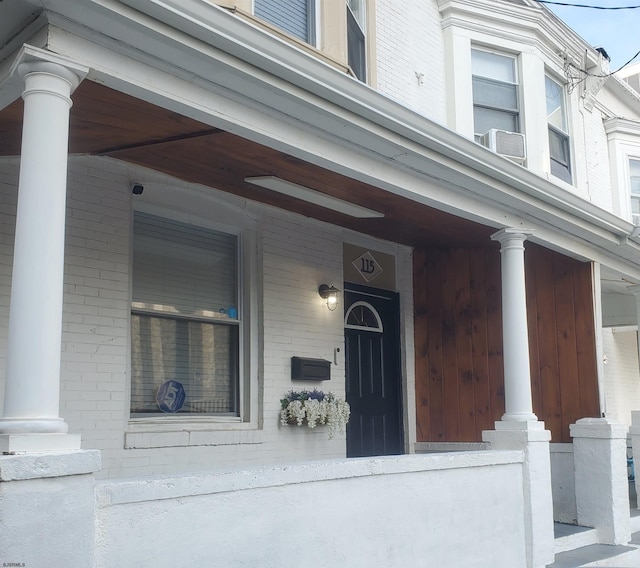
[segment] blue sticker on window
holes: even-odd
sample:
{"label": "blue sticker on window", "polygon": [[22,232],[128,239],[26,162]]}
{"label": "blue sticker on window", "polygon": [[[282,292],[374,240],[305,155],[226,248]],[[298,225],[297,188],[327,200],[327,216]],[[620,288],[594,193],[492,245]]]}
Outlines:
{"label": "blue sticker on window", "polygon": [[169,380],[160,386],[157,393],[156,398],[157,403],[160,410],[167,413],[174,413],[180,410],[184,403],[186,396],[185,390],[183,386],[180,382],[173,380]]}

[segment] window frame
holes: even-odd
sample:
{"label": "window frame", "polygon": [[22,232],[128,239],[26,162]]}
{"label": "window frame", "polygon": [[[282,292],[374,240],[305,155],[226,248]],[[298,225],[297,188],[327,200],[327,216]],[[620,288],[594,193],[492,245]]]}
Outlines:
{"label": "window frame", "polygon": [[[476,108],[483,109],[513,117],[515,121],[516,128],[513,132],[522,133],[522,108],[520,80],[519,59],[518,55],[503,51],[486,48],[482,46],[472,44],[470,57],[471,63],[471,94],[473,109],[473,127],[474,137],[477,142],[481,142],[482,136],[487,132],[478,132],[476,128],[476,119],[475,121]],[[507,58],[512,61],[514,78],[513,82],[497,79],[483,75],[479,75],[474,72],[474,52],[485,53]],[[484,103],[477,103],[473,87],[476,80],[496,85],[508,85],[515,88],[515,98],[516,108],[503,107],[496,105],[491,105]]]}
{"label": "window frame", "polygon": [[[368,44],[367,35],[367,19],[368,13],[366,0],[354,0],[360,3],[360,10],[362,13],[362,21],[359,21],[350,5],[350,0],[345,0],[345,13],[347,33],[347,63],[357,79],[364,83],[367,83],[368,69],[367,44]],[[355,67],[351,56],[350,41],[352,25],[355,25],[360,35],[358,39],[359,51],[357,65]]]}
{"label": "window frame", "polygon": [[[257,327],[253,321],[257,314],[257,300],[255,293],[247,283],[255,274],[256,259],[255,255],[256,237],[253,223],[230,207],[228,213],[229,221],[235,216],[237,222],[232,225],[186,212],[184,204],[192,195],[187,191],[177,191],[171,197],[174,207],[168,204],[158,205],[151,202],[134,202],[131,212],[129,282],[129,309],[128,388],[126,401],[129,424],[129,431],[125,433],[125,447],[134,447],[127,445],[126,438],[148,431],[165,433],[184,430],[187,426],[200,431],[236,428],[256,428],[258,413],[258,386],[256,381],[257,363]],[[237,361],[238,371],[237,383],[238,403],[237,416],[209,413],[132,413],[130,399],[132,390],[131,377],[131,315],[133,311],[133,249],[134,243],[133,220],[135,211],[141,212],[233,235],[237,238],[236,269],[237,273],[238,349]],[[199,205],[194,205],[186,210],[199,210]],[[158,448],[168,444],[158,442]],[[199,445],[189,442],[181,445]],[[221,211],[219,217],[223,217],[225,212]],[[225,208],[218,206],[219,211]]]}
{"label": "window frame", "polygon": [[[234,336],[232,351],[234,361],[232,366],[235,370],[232,378],[234,383],[232,387],[233,393],[234,410],[222,413],[208,412],[185,412],[180,415],[200,416],[240,416],[240,399],[239,395],[240,379],[240,348],[242,341],[242,325],[243,321],[242,306],[240,302],[241,294],[240,267],[241,236],[236,233],[230,233],[214,229],[217,232],[234,238],[233,249],[234,272],[233,277],[235,284],[233,292],[235,296],[234,302],[237,312],[236,317],[232,320],[215,315],[203,313],[199,314],[180,313],[164,308],[135,305],[132,297],[131,306],[131,319],[135,316],[157,318],[175,323],[179,327],[178,322],[222,326],[237,330],[230,333]],[[135,418],[161,416],[165,414],[161,410],[144,412],[134,412],[130,404],[130,417]],[[162,216],[152,215],[161,222],[166,220],[170,224],[177,221],[186,226],[187,224],[170,216]],[[210,231],[213,228],[201,223],[191,221],[188,225]],[[136,213],[149,214],[134,210],[134,229],[132,235],[133,246],[135,247],[136,236],[135,223]],[[134,275],[136,268],[133,263],[132,282],[132,293],[134,293],[135,280]],[[133,329],[131,329],[131,357],[133,354]],[[133,389],[133,362],[132,360],[131,376]],[[152,219],[146,221],[153,223]]]}
{"label": "window frame", "polygon": [[[544,77],[545,81],[545,99],[547,111],[547,123],[549,154],[549,166],[551,175],[564,182],[569,184],[573,184],[573,171],[572,162],[571,139],[569,131],[569,120],[567,94],[565,85],[553,77],[550,73],[546,72]],[[562,115],[565,131],[553,124],[549,121],[547,89],[547,81],[551,82],[560,89],[561,95],[561,107]],[[558,157],[553,157],[551,139],[554,135],[560,142],[567,157],[565,162]],[[554,171],[554,163],[562,170]]]}
{"label": "window frame", "polygon": [[[640,171],[640,155],[627,155],[626,163],[628,170],[627,181],[629,189],[629,200],[630,214],[632,221],[635,225],[640,225],[640,175],[636,176],[632,174],[632,162],[638,162],[638,168]],[[638,186],[638,192],[634,194],[634,181],[637,180]],[[634,202],[637,202],[638,213],[634,213]]]}

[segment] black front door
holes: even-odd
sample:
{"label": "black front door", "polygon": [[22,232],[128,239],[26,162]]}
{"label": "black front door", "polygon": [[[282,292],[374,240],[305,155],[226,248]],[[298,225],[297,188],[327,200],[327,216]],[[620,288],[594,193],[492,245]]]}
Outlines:
{"label": "black front door", "polygon": [[345,283],[345,320],[346,398],[351,407],[351,415],[347,428],[347,457],[354,457],[399,454],[404,453],[404,444],[402,422],[402,385],[400,368],[399,313],[399,302],[397,293]]}

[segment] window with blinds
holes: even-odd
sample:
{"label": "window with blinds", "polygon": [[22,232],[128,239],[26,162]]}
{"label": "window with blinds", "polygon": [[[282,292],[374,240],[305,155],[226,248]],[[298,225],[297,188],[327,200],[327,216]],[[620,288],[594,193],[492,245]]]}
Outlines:
{"label": "window with blinds", "polygon": [[517,81],[516,61],[514,57],[472,48],[471,54],[472,68],[472,79],[474,122],[474,129],[477,142],[481,139],[482,135],[494,128],[514,132],[520,132],[519,105],[519,89]]}
{"label": "window with blinds", "polygon": [[304,41],[311,44],[315,44],[315,4],[314,0],[255,0],[254,5],[254,10],[255,16],[260,18]]}
{"label": "window with blinds", "polygon": [[240,318],[238,307],[238,240],[236,236],[135,211],[134,218],[133,278],[131,331],[131,415],[147,415],[151,413],[196,413],[238,415]]}

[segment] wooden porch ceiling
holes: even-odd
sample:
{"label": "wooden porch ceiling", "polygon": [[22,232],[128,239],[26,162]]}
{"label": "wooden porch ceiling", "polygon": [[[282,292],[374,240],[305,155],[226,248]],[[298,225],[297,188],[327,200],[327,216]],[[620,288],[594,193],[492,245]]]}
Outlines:
{"label": "wooden porch ceiling", "polygon": [[[75,92],[70,123],[70,153],[107,156],[163,172],[182,180],[216,188],[248,199],[284,209],[391,241],[413,246],[491,246],[489,236],[496,230],[391,194],[381,189],[330,171],[291,156],[153,105],[90,81],[84,81]],[[255,176],[276,176],[350,202],[384,213],[385,217],[376,219],[357,219],[246,183],[243,179]],[[23,105],[20,99],[0,112],[0,156],[19,155]]]}

